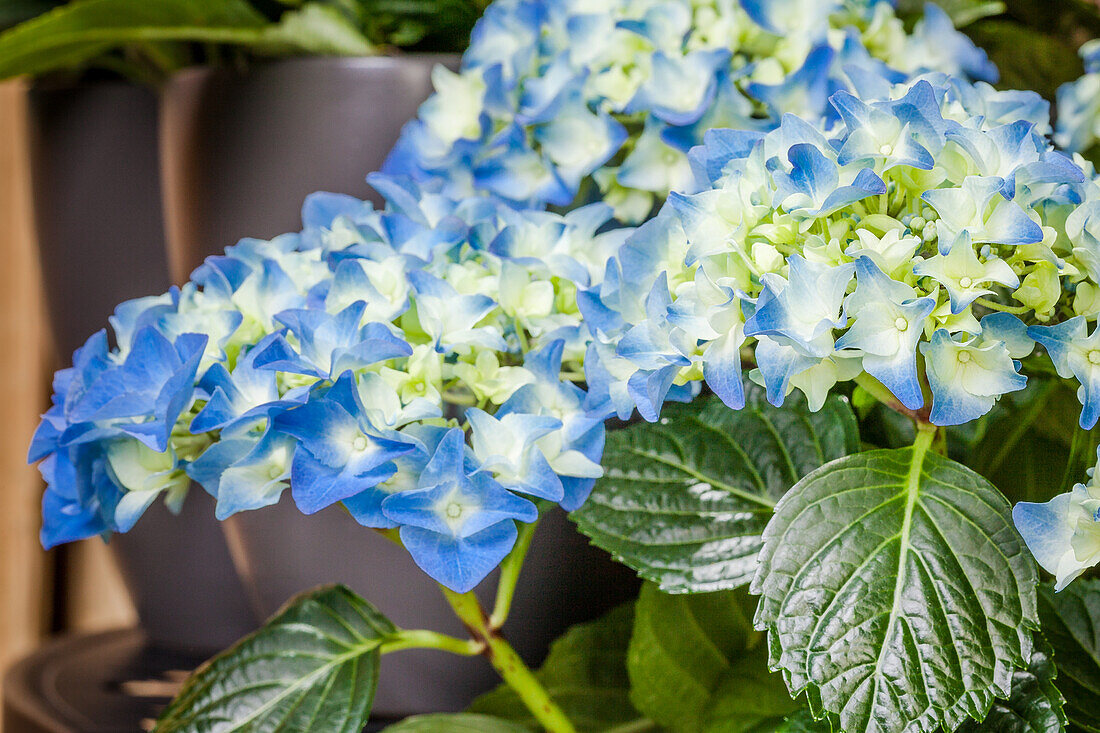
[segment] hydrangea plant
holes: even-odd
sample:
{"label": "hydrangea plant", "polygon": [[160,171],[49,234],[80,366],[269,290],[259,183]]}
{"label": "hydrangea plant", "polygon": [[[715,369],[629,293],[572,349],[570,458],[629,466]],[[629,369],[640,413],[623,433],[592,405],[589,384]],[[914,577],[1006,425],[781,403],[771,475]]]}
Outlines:
{"label": "hydrangea plant", "polygon": [[[461,73],[438,72],[437,93],[408,127],[384,174],[370,179],[388,202],[382,211],[345,195],[315,194],[304,203],[302,231],[266,242],[246,240],[204,263],[182,289],[125,303],[55,379],[55,396],[30,449],[45,475],[44,545],[129,529],[158,496],[177,507],[194,481],[214,496],[219,517],[276,503],[285,489],[307,515],[338,503],[361,524],[398,541],[436,582],[471,638],[399,628],[346,588],[325,588],[300,596],[255,633],[201,669],[164,713],[156,730],[360,730],[369,714],[381,654],[419,647],[486,657],[506,683],[463,714],[413,717],[390,731],[810,731],[877,732],[1098,730],[1100,585],[1080,576],[1100,561],[1100,489],[1086,464],[1100,451],[1100,181],[1090,163],[1052,147],[1047,103],[1032,92],[994,90],[985,57],[932,10],[909,36],[885,3],[625,3],[593,13],[577,4],[501,1],[483,19]],[[582,531],[647,581],[636,603],[569,632],[533,673],[500,634],[540,511],[559,503]],[[673,151],[648,189],[622,177],[646,146]],[[495,606],[485,611],[471,590],[500,566]]]}

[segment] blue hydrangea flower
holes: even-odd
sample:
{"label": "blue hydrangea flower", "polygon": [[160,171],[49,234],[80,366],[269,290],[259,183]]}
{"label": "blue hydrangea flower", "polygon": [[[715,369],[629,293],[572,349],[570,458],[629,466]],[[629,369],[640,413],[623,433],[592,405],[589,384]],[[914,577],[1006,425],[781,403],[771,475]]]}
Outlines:
{"label": "blue hydrangea flower", "polygon": [[1080,428],[1088,430],[1095,426],[1100,415],[1100,329],[1095,328],[1089,335],[1086,319],[1082,316],[1076,316],[1062,323],[1051,326],[1031,326],[1027,332],[1030,337],[1043,346],[1061,377],[1077,379],[1079,385],[1077,396],[1083,407],[1080,419]]}
{"label": "blue hydrangea flower", "polygon": [[457,592],[470,591],[510,552],[517,536],[515,521],[533,522],[539,514],[534,504],[510,493],[483,471],[468,471],[466,449],[462,430],[450,430],[442,439],[421,474],[417,489],[390,494],[381,504],[387,518],[401,525],[400,534],[402,542],[418,565],[432,578]]}
{"label": "blue hydrangea flower", "polygon": [[253,348],[240,355],[231,373],[222,363],[212,364],[198,383],[198,388],[206,395],[206,403],[192,421],[189,428],[192,433],[202,433],[214,430],[231,431],[302,403],[307,399],[307,388],[303,387],[288,391],[285,396],[280,394],[276,373],[270,369],[258,368],[255,363],[257,357],[264,350]]}
{"label": "blue hydrangea flower", "polygon": [[336,502],[349,498],[386,480],[397,471],[392,460],[413,450],[413,444],[382,435],[380,429],[370,423],[354,382],[354,375],[350,371],[345,373],[321,396],[314,395],[304,406],[278,414],[273,421],[274,429],[298,439],[299,447],[295,452],[292,470],[292,495],[299,508],[306,514],[312,514]]}
{"label": "blue hydrangea flower", "polygon": [[960,425],[986,414],[1000,395],[1026,387],[1026,378],[1018,373],[1018,362],[1014,362],[1005,343],[1001,341],[992,341],[980,336],[960,341],[955,339],[944,329],[938,329],[928,342],[921,343],[920,349],[925,358],[927,375],[933,398],[930,419],[939,425]]}
{"label": "blue hydrangea flower", "polygon": [[72,403],[66,400],[66,413],[71,425],[63,434],[63,442],[70,443],[87,441],[113,432],[132,436],[158,452],[166,451],[170,433],[179,415],[189,404],[194,388],[195,376],[207,342],[206,335],[184,334],[173,343],[151,326],[137,331],[125,360],[120,364],[103,369],[91,382],[83,385],[83,390]]}
{"label": "blue hydrangea flower", "polygon": [[994,294],[993,290],[983,286],[998,284],[1013,288],[1019,287],[1020,279],[1005,261],[996,257],[987,258],[985,262],[981,262],[972,244],[969,230],[963,229],[946,254],[937,253],[913,268],[913,273],[920,276],[928,276],[943,286],[949,294],[952,314],[958,314],[968,307],[980,296]]}
{"label": "blue hydrangea flower", "polygon": [[215,517],[222,520],[240,511],[253,510],[278,503],[283,491],[290,485],[292,463],[296,443],[290,435],[269,428],[261,434],[251,433],[217,442],[186,467],[188,475],[216,498]]}
{"label": "blue hydrangea flower", "polygon": [[887,387],[909,409],[920,409],[924,402],[916,370],[916,348],[923,334],[925,320],[935,308],[935,301],[928,297],[919,297],[914,289],[889,278],[867,257],[856,260],[857,287],[846,302],[846,309],[854,324],[836,342],[836,349],[857,349],[863,358],[863,368]]}
{"label": "blue hydrangea flower", "polygon": [[409,356],[413,353],[408,343],[393,334],[387,326],[377,322],[360,325],[366,305],[363,301],[357,301],[335,315],[316,310],[290,310],[279,313],[275,320],[286,326],[297,342],[297,349],[289,343],[284,333],[276,332],[256,345],[255,368],[287,372],[318,378],[334,378],[348,370],[361,368],[394,358]]}

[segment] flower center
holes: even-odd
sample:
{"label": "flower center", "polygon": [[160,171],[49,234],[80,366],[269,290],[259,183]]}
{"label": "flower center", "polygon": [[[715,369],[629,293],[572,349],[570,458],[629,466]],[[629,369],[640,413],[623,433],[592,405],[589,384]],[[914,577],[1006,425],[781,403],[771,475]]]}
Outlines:
{"label": "flower center", "polygon": [[367,437],[360,435],[355,438],[353,442],[353,446],[354,450],[358,451],[362,451],[366,449],[368,445]]}
{"label": "flower center", "polygon": [[960,351],[957,356],[959,362],[963,363],[967,363],[971,360],[971,356],[970,352],[966,351]]}
{"label": "flower center", "polygon": [[962,277],[959,281],[960,286],[963,288],[969,288],[974,283],[970,277]]}
{"label": "flower center", "polygon": [[447,504],[445,510],[446,516],[450,519],[457,519],[463,514],[463,507],[455,501]]}
{"label": "flower center", "polygon": [[268,474],[269,474],[269,478],[273,480],[278,479],[282,475],[283,471],[282,467],[275,465],[270,467]]}
{"label": "flower center", "polygon": [[895,326],[898,331],[902,332],[906,331],[909,325],[907,320],[903,317],[898,317],[895,321]]}
{"label": "flower center", "polygon": [[1096,365],[1100,365],[1100,350],[1094,350],[1096,349],[1088,351],[1088,359],[1090,363]]}
{"label": "flower center", "polygon": [[888,156],[893,153],[893,146],[887,143],[880,146],[879,151],[880,154]]}
{"label": "flower center", "polygon": [[662,156],[662,161],[665,165],[670,167],[675,165],[678,161],[678,158],[675,152],[671,150],[667,150]]}

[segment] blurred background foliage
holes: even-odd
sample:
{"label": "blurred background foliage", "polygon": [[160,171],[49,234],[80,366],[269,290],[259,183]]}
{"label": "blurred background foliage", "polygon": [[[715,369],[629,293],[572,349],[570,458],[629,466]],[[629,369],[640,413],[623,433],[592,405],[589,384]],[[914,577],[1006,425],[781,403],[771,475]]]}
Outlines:
{"label": "blurred background foliage", "polygon": [[[1001,2],[989,2],[985,0],[935,0],[952,18],[956,25],[986,50],[1001,72],[998,89],[1032,89],[1053,102],[1057,88],[1063,83],[1074,80],[1083,73],[1083,66],[1076,50],[1086,41],[1100,36],[1100,5],[1088,0],[1005,0]],[[925,0],[899,0],[899,10],[903,15],[914,19],[920,12]]]}
{"label": "blurred background foliage", "polygon": [[180,68],[202,64],[244,66],[253,58],[316,55],[366,56],[398,52],[461,52],[466,46],[472,27],[490,0],[73,0],[11,0],[0,4],[0,77],[58,75],[70,78],[91,73],[117,74],[136,82],[155,85]]}

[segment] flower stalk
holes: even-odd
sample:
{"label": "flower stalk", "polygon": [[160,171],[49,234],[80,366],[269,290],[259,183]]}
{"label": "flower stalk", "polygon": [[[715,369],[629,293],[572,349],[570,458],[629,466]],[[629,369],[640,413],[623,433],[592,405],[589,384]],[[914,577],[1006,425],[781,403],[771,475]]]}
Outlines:
{"label": "flower stalk", "polygon": [[[502,628],[509,615],[520,573],[538,524],[537,519],[535,522],[519,525],[518,535],[515,546],[506,558],[501,562],[501,572],[493,609],[489,619],[489,627],[498,630]],[[540,510],[545,510],[544,506],[540,506]]]}
{"label": "flower stalk", "polygon": [[511,645],[506,641],[497,628],[493,627],[475,595],[471,592],[460,594],[440,586],[445,597],[457,616],[467,628],[473,640],[482,644],[483,653],[507,685],[513,690],[543,728],[550,733],[575,733],[576,729]]}

